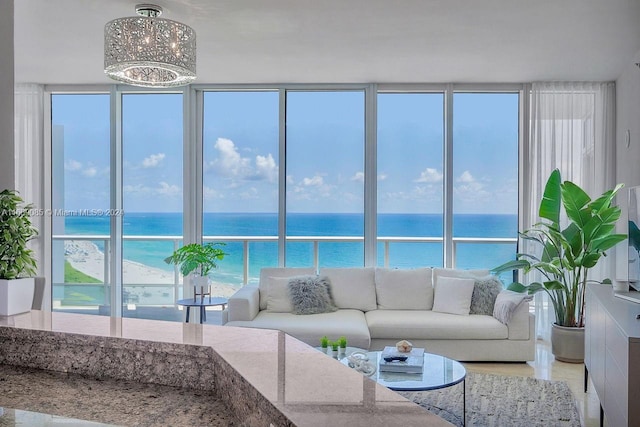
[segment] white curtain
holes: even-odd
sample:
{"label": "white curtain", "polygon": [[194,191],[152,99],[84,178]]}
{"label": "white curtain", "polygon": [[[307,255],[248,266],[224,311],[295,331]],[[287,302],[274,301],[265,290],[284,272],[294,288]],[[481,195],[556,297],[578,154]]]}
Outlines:
{"label": "white curtain", "polygon": [[39,231],[38,237],[31,241],[30,246],[35,253],[38,261],[39,275],[43,275],[44,245],[44,222],[47,217],[44,211],[44,188],[45,184],[44,169],[44,91],[42,85],[32,84],[16,84],[14,101],[15,115],[14,133],[15,137],[15,169],[16,189],[24,201],[33,205],[34,209],[32,217],[32,223]]}
{"label": "white curtain", "polygon": [[[559,169],[563,180],[569,180],[580,186],[593,198],[615,185],[615,83],[568,82],[532,83],[530,110],[530,130],[527,168],[525,172],[523,225],[526,230],[539,220],[538,209],[546,182],[552,170]],[[538,338],[549,339],[551,323],[555,320],[553,310],[545,293],[538,293],[535,298],[536,324]],[[610,257],[604,257],[596,268],[591,271],[590,279],[599,279],[610,277],[614,270]],[[528,242],[521,241],[521,251],[528,252]],[[530,274],[529,281],[535,277]]]}

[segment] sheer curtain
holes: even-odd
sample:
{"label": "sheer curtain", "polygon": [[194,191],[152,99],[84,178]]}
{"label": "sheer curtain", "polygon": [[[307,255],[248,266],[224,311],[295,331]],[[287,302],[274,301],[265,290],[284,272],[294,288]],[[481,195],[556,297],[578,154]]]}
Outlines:
{"label": "sheer curtain", "polygon": [[43,275],[44,245],[44,222],[47,215],[41,215],[39,210],[44,209],[44,189],[45,183],[44,170],[44,89],[42,85],[32,84],[16,84],[14,101],[15,115],[14,133],[15,137],[15,159],[16,189],[24,201],[31,204],[36,210],[31,218],[33,224],[39,231],[38,237],[30,242],[31,247],[35,252],[38,262],[39,275]]}
{"label": "sheer curtain", "polygon": [[[567,82],[532,83],[530,111],[530,131],[527,168],[525,172],[523,225],[526,230],[539,220],[538,209],[547,179],[552,170],[559,168],[563,180],[570,180],[583,188],[593,198],[615,185],[615,83]],[[546,294],[540,293],[535,297],[536,327],[538,338],[549,339],[551,324],[555,319]],[[597,268],[591,270],[590,279],[601,279],[610,275],[614,268],[609,257],[601,260]],[[523,252],[531,251],[530,242],[521,241]],[[534,275],[529,275],[528,281],[532,281]]]}

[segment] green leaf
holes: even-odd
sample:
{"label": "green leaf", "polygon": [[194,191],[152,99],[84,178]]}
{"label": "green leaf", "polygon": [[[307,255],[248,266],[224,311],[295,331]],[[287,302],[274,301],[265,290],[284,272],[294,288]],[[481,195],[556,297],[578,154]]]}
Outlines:
{"label": "green leaf", "polygon": [[511,283],[507,288],[509,290],[516,292],[523,293],[527,291],[528,289],[528,287],[518,282],[513,282],[515,283]]}
{"label": "green leaf", "polygon": [[511,260],[491,270],[496,274],[499,274],[508,271],[516,270],[530,267],[530,262],[526,260]]}
{"label": "green leaf", "polygon": [[601,256],[601,253],[589,253],[591,254],[587,254],[582,258],[581,262],[581,265],[586,268],[591,268],[595,266],[599,260]]}
{"label": "green leaf", "polygon": [[539,210],[539,216],[550,221],[555,224],[559,223],[561,200],[561,178],[559,169],[555,169],[551,174],[546,184]]}
{"label": "green leaf", "polygon": [[528,287],[528,294],[532,295],[544,289],[542,284],[538,282],[532,282]]}
{"label": "green leaf", "polygon": [[624,187],[624,184],[617,184],[615,188],[604,193],[597,199],[590,203],[589,207],[594,211],[599,212],[604,208],[608,208],[610,205],[617,192]]}
{"label": "green leaf", "polygon": [[561,290],[565,289],[562,283],[556,280],[552,280],[554,281],[547,281],[543,283],[543,285],[545,289],[550,291],[557,290]]}
{"label": "green leaf", "polygon": [[591,250],[596,251],[605,251],[611,248],[617,244],[625,240],[627,235],[621,234],[613,234],[611,235],[606,235],[597,239],[594,239],[592,243]]}
{"label": "green leaf", "polygon": [[570,181],[565,181],[561,186],[562,202],[568,218],[577,224],[578,226],[583,227],[590,218],[591,216],[590,209],[583,209],[591,200],[587,193],[578,186]]}

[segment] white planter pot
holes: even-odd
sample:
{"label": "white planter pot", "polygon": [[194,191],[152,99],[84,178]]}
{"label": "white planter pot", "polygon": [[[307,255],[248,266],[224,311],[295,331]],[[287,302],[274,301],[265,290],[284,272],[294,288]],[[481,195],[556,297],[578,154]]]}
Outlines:
{"label": "white planter pot", "polygon": [[21,278],[23,279],[5,280],[0,280],[0,316],[9,316],[30,311],[32,307],[34,295],[34,278]]}
{"label": "white planter pot", "polygon": [[552,326],[551,336],[552,346],[552,352],[557,360],[570,363],[582,363],[584,360],[585,337],[584,332],[584,328],[560,326],[554,323]]}

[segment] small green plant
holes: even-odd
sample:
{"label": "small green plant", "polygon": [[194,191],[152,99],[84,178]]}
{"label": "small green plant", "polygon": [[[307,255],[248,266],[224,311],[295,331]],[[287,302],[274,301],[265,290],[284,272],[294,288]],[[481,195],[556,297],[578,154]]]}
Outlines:
{"label": "small green plant", "polygon": [[4,189],[0,194],[0,279],[12,280],[21,277],[30,277],[35,275],[37,267],[35,257],[32,250],[27,247],[27,243],[38,234],[37,230],[33,227],[29,217],[29,211],[33,205],[25,205],[22,199],[18,196],[16,191]]}
{"label": "small green plant", "polygon": [[338,340],[339,346],[340,348],[345,349],[346,349],[347,345],[347,340],[345,336],[341,336]]}
{"label": "small green plant", "polygon": [[330,344],[332,348],[332,350],[337,352],[338,350],[339,345],[339,341],[331,341]]}
{"label": "small green plant", "polygon": [[193,272],[197,273],[204,277],[209,275],[213,270],[217,268],[217,261],[222,260],[226,254],[223,250],[214,246],[224,246],[224,243],[209,243],[201,245],[194,243],[183,246],[172,253],[172,255],[163,260],[168,264],[178,265],[183,276],[187,276]]}
{"label": "small green plant", "polygon": [[329,340],[327,336],[326,335],[320,338],[321,348],[325,349],[328,348],[329,342]]}

